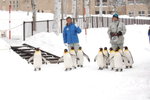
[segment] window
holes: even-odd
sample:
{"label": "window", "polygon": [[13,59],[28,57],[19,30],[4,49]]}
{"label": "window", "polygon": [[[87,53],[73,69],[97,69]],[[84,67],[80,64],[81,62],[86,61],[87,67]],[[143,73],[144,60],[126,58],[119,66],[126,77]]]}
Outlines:
{"label": "window", "polygon": [[107,2],[107,0],[103,0],[103,2]]}
{"label": "window", "polygon": [[148,11],[148,17],[150,17],[150,11]]}
{"label": "window", "polygon": [[100,0],[96,0],[95,5],[95,6],[99,6],[100,4]]}
{"label": "window", "polygon": [[112,11],[108,11],[107,14],[112,14],[113,12]]}
{"label": "window", "polygon": [[10,6],[12,4],[11,0],[10,2]]}
{"label": "window", "polygon": [[95,11],[95,14],[99,14],[99,11]]}
{"label": "window", "polygon": [[145,16],[145,11],[140,11],[138,12],[139,16]]}
{"label": "window", "polygon": [[134,0],[128,0],[128,4],[133,4],[134,2]]}
{"label": "window", "polygon": [[104,14],[106,14],[106,11],[101,12]]}
{"label": "window", "polygon": [[134,12],[129,12],[129,16],[132,17],[134,16]]}

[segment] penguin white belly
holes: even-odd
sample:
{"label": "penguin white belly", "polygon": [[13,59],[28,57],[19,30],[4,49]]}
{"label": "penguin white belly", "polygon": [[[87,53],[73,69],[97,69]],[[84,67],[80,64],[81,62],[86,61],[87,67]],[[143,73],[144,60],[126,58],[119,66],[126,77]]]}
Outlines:
{"label": "penguin white belly", "polygon": [[117,68],[122,68],[123,67],[123,63],[122,58],[120,53],[116,53],[114,57],[114,67]]}
{"label": "penguin white belly", "polygon": [[72,58],[73,66],[74,67],[78,66],[77,65],[77,62],[76,55],[75,51],[71,51],[70,53]]}
{"label": "penguin white belly", "polygon": [[69,54],[65,54],[64,57],[64,64],[65,68],[72,68],[73,64],[71,55],[68,53]]}
{"label": "penguin white belly", "polygon": [[[133,60],[131,54],[127,51],[125,52],[124,53],[125,57],[127,57],[127,59],[125,61],[126,66],[132,66],[133,62]],[[128,61],[129,59],[129,63]]]}
{"label": "penguin white belly", "polygon": [[78,65],[83,65],[84,60],[83,53],[84,52],[78,51],[77,56],[79,58],[78,63]]}
{"label": "penguin white belly", "polygon": [[35,53],[34,56],[34,60],[33,58],[34,62],[33,60],[34,66],[36,68],[38,68],[42,66],[42,58],[41,53]]}
{"label": "penguin white belly", "polygon": [[104,58],[102,54],[98,54],[97,59],[97,65],[102,68],[103,68],[105,64],[104,62]]}

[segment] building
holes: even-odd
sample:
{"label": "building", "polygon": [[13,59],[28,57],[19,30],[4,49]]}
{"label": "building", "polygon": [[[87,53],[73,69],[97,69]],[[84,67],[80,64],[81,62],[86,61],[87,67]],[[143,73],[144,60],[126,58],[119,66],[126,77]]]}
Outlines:
{"label": "building", "polygon": [[[105,14],[111,14],[115,12],[119,13],[121,15],[138,16],[149,16],[150,18],[150,4],[145,3],[144,0],[118,0],[117,3],[115,1],[117,0],[102,0],[102,13]],[[9,10],[9,5],[11,5],[11,9],[14,10],[31,11],[32,9],[31,4],[31,0],[0,0],[0,9],[3,10]],[[55,0],[36,0],[36,7],[38,12],[47,12],[54,13],[54,4]],[[100,4],[100,0],[90,0],[90,14],[99,14]],[[63,0],[63,12],[68,14],[72,14],[72,0]],[[79,11],[78,14],[82,15],[83,13],[83,0],[78,0],[78,5],[77,10]]]}

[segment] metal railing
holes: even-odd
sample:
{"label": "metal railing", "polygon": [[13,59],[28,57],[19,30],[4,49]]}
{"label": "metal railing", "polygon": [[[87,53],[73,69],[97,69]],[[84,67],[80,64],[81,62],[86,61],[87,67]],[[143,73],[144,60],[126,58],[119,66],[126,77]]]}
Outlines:
{"label": "metal railing", "polygon": [[[88,23],[87,26],[89,28],[93,28],[108,27],[111,22],[112,22],[112,18],[110,17],[105,17],[94,16],[86,18],[86,22]],[[43,21],[36,21],[36,24],[37,28],[36,33],[43,32],[53,32],[53,25],[54,21],[52,20],[47,20]],[[144,25],[142,24],[146,24],[150,25],[150,19],[142,19],[126,18],[120,18],[120,21],[124,23],[125,23],[125,25],[139,24]],[[26,38],[31,36],[35,34],[33,30],[33,22],[31,21],[29,22],[24,22],[23,25],[23,40],[27,39]],[[76,23],[81,29],[84,29],[85,23],[83,19],[84,18],[79,18],[77,19],[73,19],[74,23],[75,21],[76,20],[77,20]],[[66,24],[66,20],[65,19],[61,19],[60,27],[60,31],[62,34],[63,29]]]}

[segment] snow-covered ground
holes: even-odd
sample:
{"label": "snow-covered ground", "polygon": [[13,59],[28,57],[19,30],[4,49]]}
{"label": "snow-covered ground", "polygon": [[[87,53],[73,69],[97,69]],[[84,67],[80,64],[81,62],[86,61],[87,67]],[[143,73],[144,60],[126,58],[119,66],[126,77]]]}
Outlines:
{"label": "snow-covered ground", "polygon": [[[91,59],[91,63],[85,62],[85,68],[79,68],[70,72],[65,72],[63,64],[58,65],[53,64],[43,65],[41,72],[33,72],[33,66],[28,64],[28,63],[12,51],[4,50],[0,50],[0,62],[1,60],[0,69],[0,77],[1,81],[0,86],[0,92],[1,94],[0,99],[4,100],[8,100],[13,99],[18,100],[22,99],[25,100],[29,99],[38,100],[61,100],[59,99],[72,100],[101,100],[99,99],[106,100],[150,100],[150,66],[149,68],[150,63],[149,59],[150,49],[148,42],[147,33],[148,25],[135,25],[131,26],[127,26],[127,33],[125,36],[125,45],[128,45],[133,55],[135,62],[133,69],[126,70],[121,73],[117,73],[109,70],[99,71],[97,65],[93,61],[94,56],[96,55],[99,47],[110,46],[109,43],[108,37],[106,32],[108,28],[93,29],[89,29],[88,32],[87,39],[85,39],[84,31],[79,35],[81,43],[83,47],[85,52],[89,55]],[[58,38],[55,34],[51,33],[41,33],[43,37],[39,34],[31,38],[30,42],[32,39],[32,45],[39,47],[43,49],[52,50],[56,49],[55,53],[62,54],[64,49],[63,45],[62,38],[60,40],[61,34]],[[58,46],[52,44],[57,44],[60,43]],[[60,45],[63,47],[58,47]]]}
{"label": "snow-covered ground", "polygon": [[[8,47],[8,49],[0,49],[0,100],[150,100],[150,60],[149,62],[150,56],[150,48],[147,33],[149,26],[147,25],[128,25],[127,28],[127,32],[125,36],[125,45],[127,45],[131,51],[133,55],[135,64],[133,69],[124,70],[124,72],[117,73],[112,71],[106,70],[101,71],[97,70],[98,68],[96,64],[93,60],[97,53],[99,47],[110,47],[109,40],[107,33],[107,28],[92,29],[88,29],[88,33],[86,37],[84,34],[84,29],[79,36],[80,40],[80,44],[83,48],[86,54],[90,56],[91,61],[89,64],[86,60],[83,68],[79,68],[75,70],[69,72],[65,72],[64,69],[63,63],[59,64],[60,65],[54,64],[42,65],[42,71],[38,72],[33,72],[33,65],[29,64],[18,55],[11,50],[9,50],[8,44],[3,41],[5,40],[0,40],[0,46]],[[63,54],[63,49],[66,48],[63,44],[62,35],[57,36],[53,33],[47,33],[43,32],[36,35],[27,39],[26,43],[30,44],[36,47],[40,47],[42,49],[60,56]],[[20,30],[17,31],[20,32]]]}

